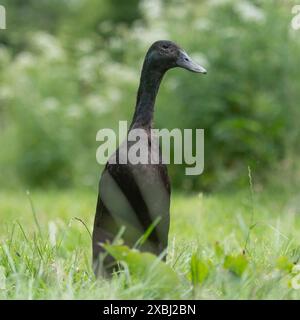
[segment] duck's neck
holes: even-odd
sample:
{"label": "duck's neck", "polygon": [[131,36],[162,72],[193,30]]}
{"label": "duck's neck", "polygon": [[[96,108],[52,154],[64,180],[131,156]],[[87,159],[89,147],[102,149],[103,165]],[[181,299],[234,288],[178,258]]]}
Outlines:
{"label": "duck's neck", "polygon": [[137,96],[137,100],[136,104],[135,111],[132,122],[130,128],[152,128],[153,120],[153,116],[156,97],[158,92],[161,81],[165,72],[163,71],[152,69],[145,60],[142,71],[141,76],[140,83]]}

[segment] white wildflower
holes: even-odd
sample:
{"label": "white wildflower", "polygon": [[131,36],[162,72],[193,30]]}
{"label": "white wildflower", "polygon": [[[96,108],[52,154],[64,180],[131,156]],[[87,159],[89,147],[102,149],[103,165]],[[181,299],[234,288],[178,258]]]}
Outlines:
{"label": "white wildflower", "polygon": [[262,9],[261,9],[250,2],[248,1],[238,1],[235,6],[236,11],[240,14],[241,18],[245,20],[246,21],[255,21],[257,22],[262,21],[265,19],[265,15]]}
{"label": "white wildflower", "polygon": [[17,68],[24,69],[31,67],[35,65],[36,61],[35,57],[29,52],[24,51],[18,55],[17,56],[15,60],[15,64]]}
{"label": "white wildflower", "polygon": [[45,109],[49,111],[52,111],[57,109],[59,105],[59,102],[57,98],[53,97],[46,97],[48,98],[44,99],[42,104]]}
{"label": "white wildflower", "polygon": [[53,36],[47,33],[43,32],[37,32],[33,37],[33,43],[36,47],[36,48],[40,50],[43,55],[49,59],[57,60],[65,57],[65,53],[63,49],[58,40]]}
{"label": "white wildflower", "polygon": [[79,78],[84,81],[91,82],[95,81],[97,76],[97,71],[99,67],[99,61],[97,56],[84,56],[79,60],[78,69],[79,74]]}
{"label": "white wildflower", "polygon": [[68,105],[67,112],[67,116],[69,116],[71,118],[80,118],[82,114],[82,110],[81,109],[78,105],[74,104],[73,104],[69,106]]}
{"label": "white wildflower", "polygon": [[121,81],[126,83],[131,82],[135,82],[138,75],[134,70],[126,66],[119,63],[114,62],[110,62],[103,65],[100,71],[101,75],[107,77],[105,78],[111,79],[115,84],[116,80],[116,79],[121,82]]}
{"label": "white wildflower", "polygon": [[141,0],[140,6],[141,10],[146,18],[151,19],[155,19],[161,17],[162,9],[162,4],[161,0],[150,0],[152,1],[143,0],[142,2]]}
{"label": "white wildflower", "polygon": [[113,37],[115,38],[111,38],[109,42],[109,47],[112,49],[121,49],[123,46],[124,45],[121,39],[117,37]]}
{"label": "white wildflower", "polygon": [[110,101],[115,102],[117,102],[121,100],[122,96],[121,91],[116,87],[112,88],[108,88],[107,92],[106,92],[108,97]]}
{"label": "white wildflower", "polygon": [[211,6],[219,6],[232,2],[232,0],[210,0],[206,2],[208,3],[207,4]]}
{"label": "white wildflower", "polygon": [[89,39],[82,39],[77,42],[77,49],[83,53],[88,53],[92,51],[94,47],[93,42]]}
{"label": "white wildflower", "polygon": [[151,28],[146,28],[142,26],[138,25],[136,25],[133,29],[132,37],[137,40],[141,43],[146,45],[148,46],[155,41],[159,39],[167,39],[169,38],[169,34],[162,23],[155,25],[150,29]]}
{"label": "white wildflower", "polygon": [[300,273],[300,264],[297,264],[293,266],[292,273],[297,273],[295,274]]}
{"label": "white wildflower", "polygon": [[107,112],[109,108],[107,103],[101,96],[94,94],[90,94],[92,95],[87,96],[86,101],[86,105],[92,112],[100,114]]}
{"label": "white wildflower", "polygon": [[194,29],[197,30],[209,30],[211,27],[211,23],[208,19],[202,18],[198,18],[200,19],[196,19],[194,23]]}

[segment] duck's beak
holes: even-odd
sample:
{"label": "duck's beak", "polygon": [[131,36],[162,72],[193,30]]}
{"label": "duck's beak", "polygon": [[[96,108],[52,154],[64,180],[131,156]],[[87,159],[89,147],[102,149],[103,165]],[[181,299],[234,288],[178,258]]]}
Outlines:
{"label": "duck's beak", "polygon": [[206,69],[201,66],[193,61],[184,50],[180,50],[179,56],[176,62],[177,66],[188,70],[193,72],[205,74],[207,73]]}

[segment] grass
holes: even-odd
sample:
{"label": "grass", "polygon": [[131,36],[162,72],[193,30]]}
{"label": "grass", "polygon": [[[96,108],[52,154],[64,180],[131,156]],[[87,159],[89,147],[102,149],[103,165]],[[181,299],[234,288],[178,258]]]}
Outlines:
{"label": "grass", "polygon": [[[90,235],[80,218],[91,231],[96,198],[94,193],[85,191],[45,191],[35,191],[28,195],[24,192],[0,192],[0,299],[166,299],[170,298],[189,299],[300,299],[300,293],[297,283],[298,273],[296,265],[300,256],[300,221],[298,196],[265,190],[253,191],[253,194],[248,190],[225,194],[205,195],[201,194],[193,195],[174,194],[172,200],[172,216],[167,265],[175,271],[177,279],[176,290],[163,288],[159,280],[146,276],[140,277],[130,273],[130,267],[109,281],[102,279],[95,280],[91,267],[91,242]],[[156,274],[162,272],[159,266],[155,270]]]}

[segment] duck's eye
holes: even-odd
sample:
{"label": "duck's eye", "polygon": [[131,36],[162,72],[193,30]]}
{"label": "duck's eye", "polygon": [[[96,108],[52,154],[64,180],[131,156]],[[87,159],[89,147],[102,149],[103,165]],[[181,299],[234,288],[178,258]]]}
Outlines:
{"label": "duck's eye", "polygon": [[167,45],[162,45],[163,50],[164,49],[168,49],[170,47]]}

